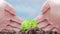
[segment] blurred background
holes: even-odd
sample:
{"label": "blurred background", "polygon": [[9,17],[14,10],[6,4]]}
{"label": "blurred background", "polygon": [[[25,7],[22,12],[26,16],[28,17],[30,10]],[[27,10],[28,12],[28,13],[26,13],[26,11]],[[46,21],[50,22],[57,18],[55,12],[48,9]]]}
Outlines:
{"label": "blurred background", "polygon": [[24,19],[33,18],[37,17],[40,13],[41,15],[41,8],[43,4],[45,1],[46,0],[5,0],[8,2],[14,7],[16,11],[16,15]]}

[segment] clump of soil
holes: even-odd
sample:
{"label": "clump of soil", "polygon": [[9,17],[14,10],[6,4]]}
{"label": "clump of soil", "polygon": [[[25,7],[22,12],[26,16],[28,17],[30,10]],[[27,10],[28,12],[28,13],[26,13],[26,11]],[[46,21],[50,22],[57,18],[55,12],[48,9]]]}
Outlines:
{"label": "clump of soil", "polygon": [[13,31],[8,31],[4,30],[6,31],[1,31],[0,34],[15,34],[16,32],[12,30]]}
{"label": "clump of soil", "polygon": [[22,32],[22,30],[18,33],[20,34],[59,34],[55,31],[45,31],[39,28],[32,28],[28,30],[27,30],[24,32]]}
{"label": "clump of soil", "polygon": [[59,34],[57,32],[49,31],[45,31],[40,28],[32,28],[23,32],[21,29],[19,32],[18,32],[11,30],[13,31],[4,31],[0,32],[0,34]]}

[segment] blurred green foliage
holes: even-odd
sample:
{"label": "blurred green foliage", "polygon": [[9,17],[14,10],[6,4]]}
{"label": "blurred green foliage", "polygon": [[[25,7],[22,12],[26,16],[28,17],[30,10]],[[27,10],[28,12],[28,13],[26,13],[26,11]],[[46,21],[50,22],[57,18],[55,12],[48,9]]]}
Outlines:
{"label": "blurred green foliage", "polygon": [[29,29],[32,27],[37,28],[35,27],[39,27],[38,26],[37,22],[33,19],[29,18],[31,19],[28,19],[22,22],[21,28],[22,26],[22,31],[26,31],[24,30]]}

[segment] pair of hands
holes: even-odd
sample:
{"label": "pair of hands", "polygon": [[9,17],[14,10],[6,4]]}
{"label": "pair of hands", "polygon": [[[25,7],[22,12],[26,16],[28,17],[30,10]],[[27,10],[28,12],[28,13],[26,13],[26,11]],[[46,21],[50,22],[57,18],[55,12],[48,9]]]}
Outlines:
{"label": "pair of hands", "polygon": [[[35,18],[36,21],[39,22],[40,21],[40,19],[42,20],[44,20],[41,18],[40,17],[42,17],[46,19],[54,26],[59,26],[58,28],[60,27],[59,23],[60,24],[60,21],[59,20],[60,20],[60,11],[59,10],[60,10],[60,0],[48,0],[44,3],[44,5],[42,6],[42,10],[41,11],[42,11],[42,16],[40,16]],[[5,15],[4,14],[5,14],[5,12],[8,12],[8,13],[12,14],[10,15],[11,16],[11,15],[15,15],[15,10],[13,9],[12,6],[7,3],[7,2],[4,2],[1,7],[3,7],[3,8],[0,8],[1,10],[0,11],[1,14],[0,15],[1,17],[0,17],[0,20],[1,20],[1,18],[4,18]],[[18,19],[15,19],[14,17],[13,21],[17,22],[17,23],[19,23],[23,21],[23,19],[20,19],[18,18]],[[17,24],[18,26],[16,26],[16,24],[14,26],[13,23],[12,24],[14,27],[16,26],[18,29],[21,26]],[[9,27],[7,27],[9,29]],[[2,21],[4,20],[5,21],[4,19]],[[2,11],[2,12],[1,12]],[[5,11],[5,12],[4,11]],[[2,22],[1,22],[2,23]],[[3,26],[2,26],[3,27]],[[18,26],[19,26],[19,27]],[[0,28],[1,28],[1,27]]]}

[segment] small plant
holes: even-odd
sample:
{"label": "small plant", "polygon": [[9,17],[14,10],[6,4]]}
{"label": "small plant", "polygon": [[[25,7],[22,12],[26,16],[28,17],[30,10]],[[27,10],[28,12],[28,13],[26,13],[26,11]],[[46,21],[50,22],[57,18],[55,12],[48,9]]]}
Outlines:
{"label": "small plant", "polygon": [[[33,33],[37,34],[35,33],[40,34],[38,33],[44,34],[42,33],[46,34],[45,33],[49,34],[52,33],[56,34],[60,34],[60,32],[48,31],[48,32],[43,30],[39,28],[38,29],[38,25],[37,22],[33,19],[28,19],[24,21],[23,21],[21,25],[22,29],[22,32],[20,31],[21,34],[35,34]],[[33,27],[33,29],[29,29],[32,27]],[[26,32],[27,29],[28,32]],[[36,30],[36,28],[37,28],[37,29]]]}
{"label": "small plant", "polygon": [[23,22],[21,26],[22,26],[22,31],[24,31],[30,29],[32,27],[37,28],[38,26],[37,22],[35,20],[31,19],[28,19],[24,21]]}

